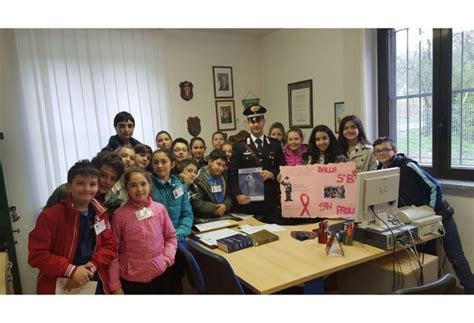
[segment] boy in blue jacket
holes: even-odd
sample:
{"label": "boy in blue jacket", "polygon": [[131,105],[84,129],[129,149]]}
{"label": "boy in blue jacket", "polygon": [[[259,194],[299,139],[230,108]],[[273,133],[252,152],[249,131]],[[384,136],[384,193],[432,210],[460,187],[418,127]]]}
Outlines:
{"label": "boy in blue jacket", "polygon": [[474,277],[471,271],[470,266],[463,252],[459,235],[456,224],[453,217],[454,211],[453,209],[444,198],[439,183],[428,173],[416,164],[418,163],[408,158],[403,154],[397,154],[396,144],[393,140],[387,137],[383,137],[376,140],[373,145],[375,156],[379,163],[378,169],[396,167],[400,167],[400,178],[398,207],[428,205],[433,208],[437,215],[441,215],[445,233],[446,234],[442,237],[445,253],[452,265],[454,270],[462,285],[466,294],[474,294]]}

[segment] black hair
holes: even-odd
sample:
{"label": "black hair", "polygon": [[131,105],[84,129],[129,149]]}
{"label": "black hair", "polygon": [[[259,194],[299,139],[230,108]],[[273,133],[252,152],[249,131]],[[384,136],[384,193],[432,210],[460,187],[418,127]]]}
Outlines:
{"label": "black hair", "polygon": [[225,152],[221,149],[214,149],[209,155],[208,159],[209,161],[213,161],[219,159],[223,159],[227,164],[227,157]]}
{"label": "black hair", "polygon": [[177,143],[181,143],[185,144],[188,149],[189,152],[190,148],[189,144],[187,140],[181,137],[177,138],[173,141],[172,147],[171,145],[171,150],[173,151],[175,146]]}
{"label": "black hair", "polygon": [[68,170],[67,179],[69,184],[71,184],[76,176],[88,176],[95,177],[98,179],[100,177],[100,173],[98,169],[87,159],[85,159],[77,162]]}
{"label": "black hair", "polygon": [[282,141],[285,145],[286,141],[286,134],[284,126],[281,122],[274,122],[270,127],[268,134],[269,137],[272,131],[272,130],[276,128],[281,130],[282,134]]}
{"label": "black hair", "polygon": [[162,153],[166,154],[168,158],[169,158],[171,162],[174,162],[175,160],[175,158],[170,149],[161,148],[154,151],[152,155],[152,162],[154,157],[157,153]]}
{"label": "black hair", "polygon": [[153,152],[150,146],[149,146],[145,144],[138,144],[134,146],[133,149],[137,155],[138,153],[142,154],[150,154],[150,156]]}
{"label": "black hair", "polygon": [[342,155],[342,150],[338,141],[335,136],[333,132],[328,126],[324,125],[317,125],[312,131],[309,138],[308,142],[309,148],[308,153],[311,157],[313,164],[317,162],[321,155],[320,151],[316,144],[316,132],[324,132],[328,135],[329,139],[329,145],[324,154],[325,163],[335,163],[337,160],[337,156]]}
{"label": "black hair", "polygon": [[203,146],[206,147],[206,144],[204,139],[200,137],[193,137],[190,141],[190,148],[192,148],[194,142],[197,141],[203,141],[201,142],[205,145]]}
{"label": "black hair", "polygon": [[161,134],[166,134],[170,139],[170,141],[172,141],[172,137],[169,132],[165,131],[166,130],[162,130],[160,131],[156,134],[155,141],[156,141]]}
{"label": "black hair", "polygon": [[373,146],[375,150],[375,146],[385,143],[389,143],[394,151],[398,149],[397,148],[395,141],[389,137],[380,137],[374,141]]}
{"label": "black hair", "polygon": [[227,134],[221,131],[216,131],[212,134],[211,139],[212,142],[213,140],[213,139],[216,134],[220,134],[224,137],[224,141],[227,141]]}
{"label": "black hair", "polygon": [[347,122],[351,121],[355,124],[358,129],[359,134],[358,135],[358,141],[363,143],[364,144],[371,144],[369,140],[367,139],[364,128],[362,122],[359,117],[358,117],[354,115],[349,115],[344,117],[341,121],[339,125],[339,133],[338,140],[343,150],[343,154],[347,154],[348,147],[347,140],[344,138],[343,133],[345,125]]}
{"label": "black hair", "polygon": [[114,128],[116,128],[118,123],[121,122],[125,122],[129,120],[132,121],[133,125],[135,125],[135,121],[133,117],[129,112],[123,111],[118,113],[117,113],[115,117],[114,118]]}
{"label": "black hair", "polygon": [[139,173],[143,175],[151,186],[151,182],[152,183],[150,174],[145,170],[141,168],[134,167],[127,170],[124,175],[124,185],[126,189],[131,177],[133,173]]}
{"label": "black hair", "polygon": [[125,166],[121,158],[116,153],[108,151],[102,151],[104,152],[99,152],[91,161],[91,162],[96,168],[100,170],[100,168],[104,165],[111,167],[117,174],[117,178],[121,177],[125,170]]}
{"label": "black hair", "polygon": [[187,166],[192,164],[192,165],[196,166],[197,169],[199,169],[199,165],[197,161],[193,159],[188,158],[178,162],[177,163],[176,169],[177,173],[181,173]]}

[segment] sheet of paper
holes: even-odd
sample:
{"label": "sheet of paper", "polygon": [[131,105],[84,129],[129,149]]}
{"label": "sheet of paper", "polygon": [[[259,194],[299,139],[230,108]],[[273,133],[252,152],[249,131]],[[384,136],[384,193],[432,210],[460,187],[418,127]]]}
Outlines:
{"label": "sheet of paper", "polygon": [[206,223],[199,224],[193,225],[201,232],[203,232],[213,230],[218,228],[222,228],[234,224],[235,221],[223,220],[217,220],[219,221],[214,221]]}
{"label": "sheet of paper", "polygon": [[217,246],[217,242],[216,240],[234,235],[240,233],[237,231],[233,230],[225,228],[226,229],[217,230],[204,233],[196,234],[197,237],[204,243],[209,246]]}
{"label": "sheet of paper", "polygon": [[277,232],[286,230],[286,229],[278,225],[274,224],[267,224],[263,225],[257,226],[248,225],[244,225],[240,226],[240,231],[247,234],[251,234],[262,230],[266,230],[274,233]]}
{"label": "sheet of paper", "polygon": [[67,291],[63,288],[66,284],[68,280],[68,279],[63,277],[59,277],[58,279],[57,277],[56,288],[55,293],[58,295],[93,295],[96,293],[97,283],[96,281],[91,281],[87,284],[81,287],[73,289],[74,290]]}

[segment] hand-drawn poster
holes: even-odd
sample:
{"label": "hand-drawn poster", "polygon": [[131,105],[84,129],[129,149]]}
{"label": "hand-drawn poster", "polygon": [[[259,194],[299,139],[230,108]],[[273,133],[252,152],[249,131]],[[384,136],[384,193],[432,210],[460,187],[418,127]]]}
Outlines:
{"label": "hand-drawn poster", "polygon": [[355,167],[355,163],[349,161],[348,163],[330,164],[319,164],[300,166],[288,166],[280,167],[282,191],[281,198],[282,212],[282,216],[286,218],[314,218],[318,217],[333,218],[354,218],[356,195],[355,196],[356,178],[352,172]]}
{"label": "hand-drawn poster", "polygon": [[249,196],[251,201],[264,201],[264,187],[262,175],[261,176],[262,168],[260,167],[255,168],[244,168],[238,170],[239,186],[241,190],[242,194]]}

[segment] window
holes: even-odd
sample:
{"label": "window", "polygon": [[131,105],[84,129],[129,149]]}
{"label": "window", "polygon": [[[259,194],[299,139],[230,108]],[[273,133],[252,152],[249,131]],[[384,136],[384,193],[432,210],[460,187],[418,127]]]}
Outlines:
{"label": "window", "polygon": [[397,141],[399,150],[425,167],[436,177],[445,178],[470,180],[474,179],[474,30],[426,29],[387,29],[378,31],[379,131],[379,135],[390,136]]}

